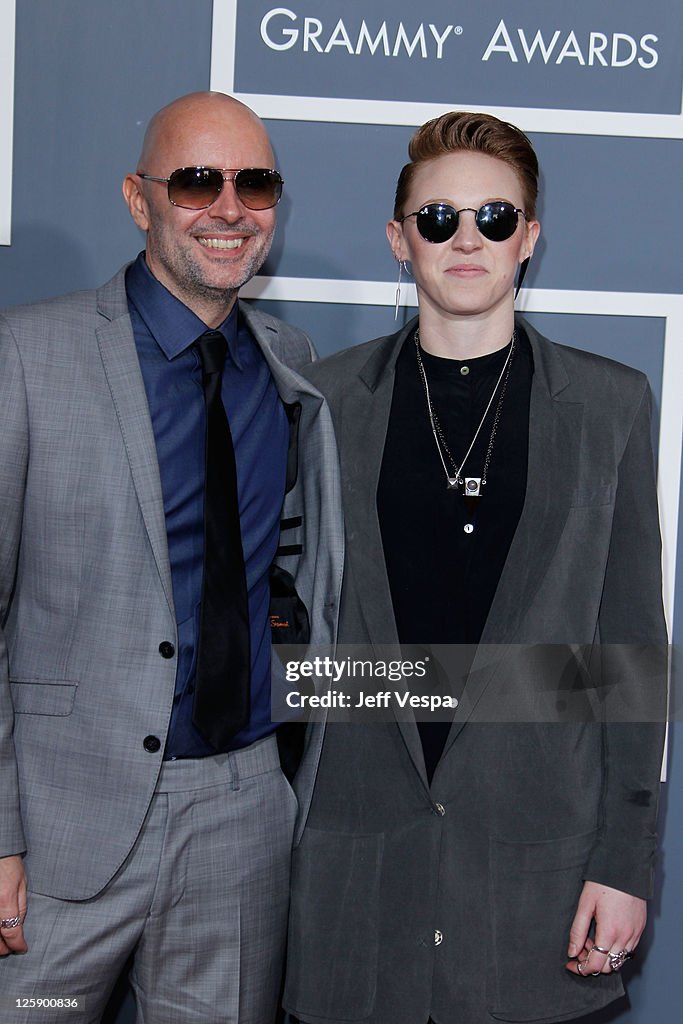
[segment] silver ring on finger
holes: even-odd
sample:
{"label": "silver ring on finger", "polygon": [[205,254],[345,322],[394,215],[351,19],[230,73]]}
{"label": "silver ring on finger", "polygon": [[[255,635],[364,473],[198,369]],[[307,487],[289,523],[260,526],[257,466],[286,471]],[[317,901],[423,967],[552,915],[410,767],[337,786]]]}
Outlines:
{"label": "silver ring on finger", "polygon": [[596,944],[594,944],[590,951],[591,953],[595,951],[596,952],[603,955],[608,956],[610,955],[610,949],[607,949]]}
{"label": "silver ring on finger", "polygon": [[[609,950],[604,951],[600,946],[594,945],[588,952],[584,963],[588,964],[590,956],[594,951],[603,955],[609,955]],[[598,970],[596,971],[591,971],[591,976],[595,977],[600,975],[602,972],[602,970]]]}
{"label": "silver ring on finger", "polygon": [[619,971],[623,965],[633,954],[628,950],[624,949],[624,950],[609,953],[609,962],[611,970],[615,972]]}
{"label": "silver ring on finger", "polygon": [[18,926],[22,923],[23,919],[21,916],[17,916],[9,918],[4,918],[0,919],[0,929],[7,928],[14,928]]}

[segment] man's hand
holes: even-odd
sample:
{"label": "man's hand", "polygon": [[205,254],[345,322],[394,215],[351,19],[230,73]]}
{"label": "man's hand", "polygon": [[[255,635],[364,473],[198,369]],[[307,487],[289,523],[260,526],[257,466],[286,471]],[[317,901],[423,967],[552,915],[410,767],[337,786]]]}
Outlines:
{"label": "man's hand", "polygon": [[0,858],[0,920],[11,920],[18,917],[21,922],[11,927],[0,927],[0,956],[10,953],[25,953],[28,947],[24,937],[23,922],[27,907],[27,889],[23,861],[19,855]]}
{"label": "man's hand", "polygon": [[[645,926],[647,913],[645,900],[592,881],[585,881],[570,932],[568,954],[572,959],[565,967],[573,973],[586,976],[596,973],[609,973],[622,965],[611,966],[609,954],[632,953],[637,946]],[[595,921],[595,938],[591,939],[588,932]]]}

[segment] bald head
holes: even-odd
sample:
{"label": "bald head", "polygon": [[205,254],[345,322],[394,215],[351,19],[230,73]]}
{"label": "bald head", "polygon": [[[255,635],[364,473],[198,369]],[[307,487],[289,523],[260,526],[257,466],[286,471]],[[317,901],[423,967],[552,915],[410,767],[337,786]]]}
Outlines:
{"label": "bald head", "polygon": [[[249,168],[274,169],[274,156],[265,128],[255,113],[240,101],[221,93],[201,92],[180,97],[162,109],[149,121],[136,173],[127,175],[123,184],[124,197],[135,223],[146,233],[145,257],[148,267],[157,280],[198,315],[209,327],[219,325],[232,307],[238,291],[261,268],[270,248],[276,221],[275,206],[254,209],[251,203],[244,204],[234,182],[235,171]],[[223,186],[214,194],[208,193],[206,206],[184,206],[172,203],[165,183],[176,169],[194,167],[213,168],[222,172]]]}
{"label": "bald head", "polygon": [[[199,143],[202,131],[218,132],[222,134],[230,133],[236,136],[244,134],[265,144],[270,156],[268,167],[273,165],[272,153],[265,129],[260,119],[250,108],[240,101],[223,93],[206,91],[188,94],[178,98],[159,110],[151,119],[146,130],[137,169],[151,174],[158,170],[158,163],[169,151],[173,151],[180,139],[193,138]],[[186,163],[210,165],[212,161],[194,157]]]}

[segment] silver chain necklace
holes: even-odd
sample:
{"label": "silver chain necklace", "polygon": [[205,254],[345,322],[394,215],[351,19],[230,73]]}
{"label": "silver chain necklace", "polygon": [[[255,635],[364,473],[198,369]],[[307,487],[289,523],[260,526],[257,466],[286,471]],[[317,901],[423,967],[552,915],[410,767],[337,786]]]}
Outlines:
{"label": "silver chain necklace", "polygon": [[[420,334],[419,327],[415,330],[414,338],[417,362],[425,393],[430,424],[441,463],[445,472],[448,490],[458,490],[462,485],[465,498],[481,498],[482,488],[487,484],[487,475],[510,373],[513,355],[516,347],[516,330],[512,335],[510,349],[479,424],[468,448],[459,465],[454,458],[446,441],[444,433],[432,403],[429,386],[420,348]],[[463,477],[463,468],[473,449],[499,388],[500,392],[495,412],[481,477]],[[450,473],[446,460],[452,465]]]}

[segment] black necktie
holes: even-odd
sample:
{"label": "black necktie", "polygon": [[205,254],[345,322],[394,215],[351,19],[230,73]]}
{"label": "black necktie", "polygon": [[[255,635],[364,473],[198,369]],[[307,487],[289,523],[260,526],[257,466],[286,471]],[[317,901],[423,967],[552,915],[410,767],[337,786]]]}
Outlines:
{"label": "black necktie", "polygon": [[218,331],[206,331],[195,343],[202,362],[202,377],[206,414],[204,523],[204,560],[200,623],[193,714],[193,723],[207,741],[219,752],[229,748],[231,738],[248,723],[250,710],[250,641],[247,590],[240,528],[235,457],[231,434],[221,395],[222,376],[227,347],[226,338]]}

